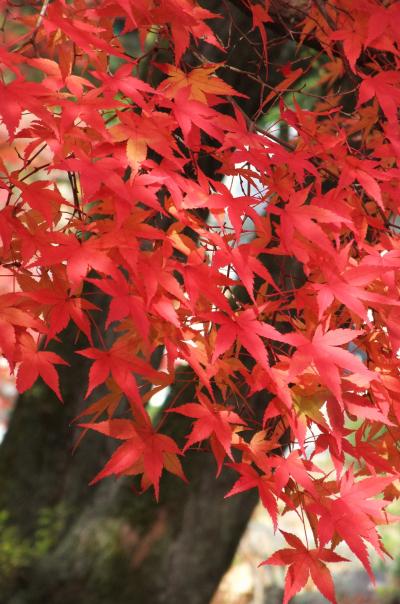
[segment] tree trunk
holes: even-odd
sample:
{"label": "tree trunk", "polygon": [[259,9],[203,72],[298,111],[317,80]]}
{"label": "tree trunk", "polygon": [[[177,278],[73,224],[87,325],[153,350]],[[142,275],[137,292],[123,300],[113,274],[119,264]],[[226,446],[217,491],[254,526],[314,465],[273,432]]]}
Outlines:
{"label": "tree trunk", "polygon": [[[8,563],[0,571],[1,601],[13,604],[65,604],[81,602],[88,604],[122,604],[134,602],[161,604],[189,601],[194,604],[208,604],[223,574],[228,567],[257,499],[254,493],[228,499],[223,499],[233,482],[233,475],[226,471],[217,481],[215,464],[210,456],[194,451],[188,454],[185,465],[191,485],[186,485],[172,476],[166,476],[161,483],[161,500],[157,505],[151,492],[139,496],[133,493],[130,480],[106,481],[94,487],[88,487],[88,482],[110,454],[105,448],[107,441],[98,435],[86,435],[75,456],[70,457],[75,432],[68,425],[82,398],[83,375],[77,375],[76,381],[71,381],[66,403],[62,407],[41,385],[20,398],[0,453],[0,473],[4,487],[0,495],[0,509],[8,511],[8,518],[3,529],[9,547],[20,552],[14,565]],[[188,400],[192,394],[188,388],[183,399]],[[84,374],[85,367],[73,367]],[[182,379],[187,380],[189,376],[183,372]]]}

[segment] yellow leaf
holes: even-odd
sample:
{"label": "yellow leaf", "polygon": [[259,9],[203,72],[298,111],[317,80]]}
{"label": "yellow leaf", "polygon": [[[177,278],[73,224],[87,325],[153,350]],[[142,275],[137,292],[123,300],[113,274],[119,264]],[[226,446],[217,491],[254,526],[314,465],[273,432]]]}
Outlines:
{"label": "yellow leaf", "polygon": [[168,64],[167,72],[169,79],[164,81],[161,86],[164,93],[171,98],[182,88],[189,87],[190,91],[189,99],[198,101],[203,103],[207,103],[206,94],[226,95],[240,95],[234,89],[223,81],[214,73],[216,68],[215,66],[207,68],[201,67],[193,69],[190,73],[186,74],[178,68]]}
{"label": "yellow leaf", "polygon": [[126,153],[129,164],[134,172],[137,173],[141,166],[141,162],[145,161],[147,154],[147,146],[146,141],[142,138],[129,138],[127,142],[126,149]]}

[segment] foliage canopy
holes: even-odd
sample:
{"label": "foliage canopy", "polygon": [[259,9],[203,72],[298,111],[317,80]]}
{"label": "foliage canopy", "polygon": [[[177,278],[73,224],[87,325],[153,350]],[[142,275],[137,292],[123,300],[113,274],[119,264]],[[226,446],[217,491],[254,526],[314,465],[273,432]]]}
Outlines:
{"label": "foliage canopy", "polygon": [[[246,94],[230,85],[229,42],[217,34],[221,16],[191,0],[73,0],[45,0],[41,6],[2,1],[1,91],[0,230],[2,274],[9,276],[10,289],[0,295],[0,346],[22,394],[41,377],[61,400],[57,366],[67,362],[50,348],[72,321],[76,328],[76,352],[92,361],[86,394],[92,401],[79,417],[84,433],[88,428],[121,442],[94,482],[111,475],[138,476],[143,490],[152,487],[157,498],[164,469],[186,481],[182,457],[189,448],[210,448],[220,473],[226,463],[239,475],[228,496],[255,488],[276,529],[283,512],[294,509],[313,533],[314,545],[284,532],[289,547],[273,554],[266,563],[288,566],[284,604],[312,578],[325,597],[336,602],[328,563],[344,560],[334,550],[344,540],[372,576],[366,544],[385,554],[375,526],[391,520],[385,506],[398,497],[400,382],[398,374],[400,255],[398,230],[400,131],[397,106],[400,100],[400,3],[375,0],[313,0],[283,5],[238,0],[226,5],[227,30],[235,27],[235,10],[252,16],[253,67],[247,73],[260,100],[256,112],[246,112]],[[196,387],[195,400],[180,406],[168,405],[155,418],[147,405],[152,395],[171,386],[182,363],[190,367]],[[174,412],[192,423],[185,444],[176,442],[165,430]],[[274,65],[274,47],[287,44],[291,58]],[[98,291],[109,301],[104,329],[99,318]],[[271,69],[279,81],[270,85]],[[229,186],[233,176],[241,189]],[[107,394],[95,396],[102,385]]]}

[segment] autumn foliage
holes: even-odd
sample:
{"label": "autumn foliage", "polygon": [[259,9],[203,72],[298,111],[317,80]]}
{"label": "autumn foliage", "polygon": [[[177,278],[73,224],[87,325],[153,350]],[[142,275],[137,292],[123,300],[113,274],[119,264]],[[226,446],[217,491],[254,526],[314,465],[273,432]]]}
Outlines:
{"label": "autumn foliage", "polygon": [[[300,60],[280,65],[280,84],[268,88],[269,30],[278,20],[272,5],[244,0],[234,3],[250,13],[261,40],[260,73],[267,74],[257,116],[247,115],[240,104],[246,98],[225,81],[224,57],[228,49],[214,32],[215,14],[191,0],[59,0],[16,4],[2,0],[1,59],[0,262],[10,288],[0,294],[0,346],[22,394],[41,378],[62,401],[57,367],[67,362],[52,350],[52,342],[63,338],[63,331],[72,321],[76,331],[76,353],[92,361],[85,393],[91,403],[78,419],[82,425],[120,443],[94,482],[112,475],[139,476],[142,490],[152,487],[158,499],[162,472],[167,471],[185,480],[185,453],[190,449],[211,450],[219,474],[227,464],[238,473],[228,497],[255,488],[276,529],[285,510],[296,510],[316,543],[303,543],[302,536],[283,533],[288,545],[264,562],[287,566],[285,604],[311,578],[327,599],[336,602],[328,564],[344,560],[334,550],[344,540],[372,576],[366,545],[385,553],[375,526],[392,520],[385,507],[399,495],[400,384],[397,352],[400,347],[400,243],[398,227],[400,139],[400,4],[370,0],[311,1],[298,17],[290,39]],[[148,411],[149,396],[174,384],[177,370],[185,364],[190,367],[197,391],[193,401],[177,406],[171,402],[154,422]],[[176,442],[165,430],[172,419],[192,423],[185,442]],[[136,52],[128,51],[121,40],[129,35],[136,39]],[[259,121],[272,106],[276,112],[276,124]],[[107,303],[105,322],[100,319],[99,291]],[[242,192],[232,191],[227,178],[237,175]],[[204,168],[203,158],[216,160],[214,173]],[[277,125],[289,127],[290,137],[281,137]],[[321,452],[327,457],[323,467],[318,466]],[[309,71],[316,81],[306,88]],[[301,103],[303,88],[310,104]]]}

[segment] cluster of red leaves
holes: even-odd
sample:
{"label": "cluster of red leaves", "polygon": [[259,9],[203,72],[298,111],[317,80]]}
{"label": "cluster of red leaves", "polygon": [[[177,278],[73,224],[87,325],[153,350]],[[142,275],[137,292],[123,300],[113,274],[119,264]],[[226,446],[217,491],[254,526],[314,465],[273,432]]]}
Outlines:
{"label": "cluster of red leaves", "polygon": [[[398,373],[400,240],[393,222],[398,214],[400,131],[397,108],[400,97],[400,8],[397,2],[334,0],[324,7],[311,1],[307,15],[298,26],[299,46],[312,36],[325,57],[319,80],[329,87],[326,102],[318,101],[312,111],[282,101],[284,92],[302,75],[302,69],[282,68],[282,81],[264,103],[280,100],[280,119],[295,130],[295,140],[284,144],[246,119],[234,101],[241,96],[215,73],[220,64],[202,64],[190,69],[183,59],[186,49],[204,42],[225,51],[206,22],[214,15],[191,0],[104,0],[100,2],[55,0],[34,11],[3,1],[1,69],[0,251],[1,265],[13,274],[18,287],[0,295],[0,348],[17,377],[18,391],[25,392],[40,376],[61,400],[57,365],[66,361],[46,347],[72,322],[76,325],[79,353],[92,361],[86,396],[105,382],[109,392],[81,414],[92,419],[82,426],[123,441],[94,481],[110,475],[142,475],[142,489],[153,486],[157,497],[163,469],[186,479],[178,456],[207,440],[220,470],[226,462],[240,475],[229,495],[256,488],[276,528],[285,510],[300,510],[315,539],[315,548],[308,550],[297,537],[284,533],[290,547],[274,554],[266,563],[288,565],[285,604],[311,576],[322,593],[335,603],[333,584],[326,563],[342,560],[333,550],[344,540],[371,574],[366,545],[371,544],[381,556],[384,550],[375,527],[387,521],[386,505],[397,497],[400,426],[400,382]],[[176,367],[187,362],[197,379],[195,400],[169,410],[194,420],[183,449],[161,430],[171,415],[165,414],[160,428],[151,423],[147,408],[149,384],[156,392],[174,383]],[[216,156],[221,174],[237,175],[260,190],[234,197],[226,185],[202,172],[200,158],[205,154]],[[114,331],[113,345],[96,345],[98,309],[90,297],[96,287],[110,299],[106,327]],[[264,59],[269,60],[265,24],[274,20],[267,4],[243,2],[262,38]],[[346,113],[334,84],[346,73],[353,83],[357,107]],[[140,51],[133,57],[124,48],[114,26],[117,18],[124,19],[124,32],[134,32]],[[288,286],[284,268],[288,257],[303,266],[304,284]],[[253,415],[246,400],[256,392],[265,392],[264,407]],[[169,59],[158,63],[147,47],[170,48]],[[130,402],[129,419],[114,417],[123,396]],[[317,467],[314,456],[324,451],[331,463],[328,470]],[[152,366],[152,354],[163,345],[163,369]],[[158,85],[143,77],[143,60],[148,61],[147,74],[159,71]],[[283,435],[290,433],[291,446],[282,456],[278,454]],[[279,278],[266,267],[283,266]],[[215,146],[203,144],[208,134]]]}

